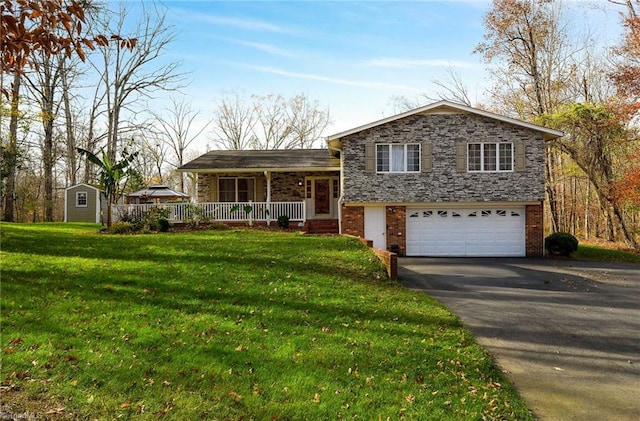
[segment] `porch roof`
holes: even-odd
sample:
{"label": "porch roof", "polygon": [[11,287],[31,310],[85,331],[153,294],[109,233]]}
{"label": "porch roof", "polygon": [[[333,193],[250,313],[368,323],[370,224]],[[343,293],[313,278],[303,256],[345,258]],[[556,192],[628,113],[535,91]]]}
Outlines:
{"label": "porch roof", "polygon": [[222,151],[218,150],[208,152],[178,168],[182,172],[211,172],[272,171],[338,171],[340,167],[340,160],[331,156],[330,150],[324,149],[290,149],[288,150],[260,150]]}

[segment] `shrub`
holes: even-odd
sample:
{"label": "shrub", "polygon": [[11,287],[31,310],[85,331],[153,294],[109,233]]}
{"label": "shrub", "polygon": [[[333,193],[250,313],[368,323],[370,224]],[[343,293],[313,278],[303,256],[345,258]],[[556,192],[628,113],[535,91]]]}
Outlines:
{"label": "shrub", "polygon": [[157,227],[158,231],[163,232],[168,232],[170,227],[170,224],[168,219],[164,218],[159,218],[157,221]]}
{"label": "shrub", "polygon": [[280,215],[277,219],[277,223],[279,227],[284,228],[288,228],[289,224],[290,221],[288,216],[286,215]]}
{"label": "shrub", "polygon": [[135,212],[124,211],[119,218],[119,222],[130,223],[132,231],[138,231],[142,229],[144,225],[144,214]]}
{"label": "shrub", "polygon": [[133,230],[132,223],[128,222],[119,221],[112,224],[109,230],[110,235],[111,234],[130,234]]}
{"label": "shrub", "polygon": [[185,213],[183,218],[183,222],[187,224],[192,228],[194,228],[202,222],[208,222],[210,219],[203,208],[195,204],[189,204],[184,207]]}
{"label": "shrub", "polygon": [[574,236],[568,233],[561,232],[557,232],[552,234],[545,238],[544,245],[545,243],[545,248],[551,255],[570,256],[574,252],[578,250],[578,246],[579,242]]}

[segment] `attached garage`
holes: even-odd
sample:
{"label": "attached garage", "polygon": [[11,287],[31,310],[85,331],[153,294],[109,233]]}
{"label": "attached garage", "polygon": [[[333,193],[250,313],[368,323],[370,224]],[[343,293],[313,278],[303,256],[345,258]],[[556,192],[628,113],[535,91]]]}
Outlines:
{"label": "attached garage", "polygon": [[526,256],[525,231],[525,207],[486,207],[482,208],[406,208],[406,255],[411,256]]}

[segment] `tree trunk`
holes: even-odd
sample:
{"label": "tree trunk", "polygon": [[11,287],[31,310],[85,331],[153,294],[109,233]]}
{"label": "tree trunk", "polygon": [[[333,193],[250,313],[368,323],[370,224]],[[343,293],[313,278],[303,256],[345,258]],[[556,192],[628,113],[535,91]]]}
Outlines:
{"label": "tree trunk", "polygon": [[64,105],[65,115],[66,134],[67,174],[68,185],[71,186],[77,184],[77,158],[75,132],[73,125],[73,120],[71,108],[71,103],[69,94],[68,77],[66,66],[61,73],[62,91]]}
{"label": "tree trunk", "polygon": [[633,235],[628,228],[622,210],[616,202],[613,202],[612,205],[613,211],[622,232],[626,240],[632,245],[634,249],[639,250],[640,246]]}
{"label": "tree trunk", "polygon": [[3,160],[8,159],[12,161],[8,168],[8,172],[6,176],[5,190],[4,193],[5,198],[3,219],[8,222],[15,222],[15,216],[14,208],[15,198],[15,192],[17,161],[17,137],[19,114],[19,98],[21,78],[19,73],[15,73],[11,93],[11,104],[10,109],[11,113],[9,127],[9,139]]}
{"label": "tree trunk", "polygon": [[545,188],[547,195],[547,200],[549,204],[551,227],[552,232],[559,232],[559,215],[556,196],[554,187],[555,181],[555,176],[553,168],[554,161],[555,161],[553,152],[551,146],[547,146],[546,150],[547,158],[545,161]]}

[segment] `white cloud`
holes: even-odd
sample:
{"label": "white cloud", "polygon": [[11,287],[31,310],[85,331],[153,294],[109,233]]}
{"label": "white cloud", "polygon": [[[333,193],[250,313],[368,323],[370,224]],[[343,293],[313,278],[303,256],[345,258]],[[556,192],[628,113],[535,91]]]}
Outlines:
{"label": "white cloud", "polygon": [[270,44],[260,43],[238,40],[233,40],[234,43],[252,48],[270,54],[285,57],[292,57],[295,55],[291,52],[283,49]]}
{"label": "white cloud", "polygon": [[312,80],[334,84],[366,88],[376,88],[388,90],[399,90],[411,92],[419,92],[419,90],[411,86],[405,85],[382,82],[375,82],[360,80],[334,78],[321,75],[313,74],[292,72],[271,67],[248,65],[242,65],[245,67],[261,72],[294,78]]}
{"label": "white cloud", "polygon": [[428,67],[437,67],[450,68],[448,67],[459,68],[471,68],[476,67],[476,63],[461,61],[437,59],[407,59],[387,57],[382,57],[380,58],[372,59],[365,62],[365,66],[374,67],[399,68],[406,69]]}
{"label": "white cloud", "polygon": [[228,26],[240,29],[255,31],[261,31],[279,33],[290,33],[294,32],[290,28],[264,21],[247,18],[239,18],[208,14],[199,13],[195,14],[191,14],[189,18],[216,25]]}

